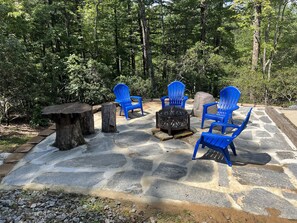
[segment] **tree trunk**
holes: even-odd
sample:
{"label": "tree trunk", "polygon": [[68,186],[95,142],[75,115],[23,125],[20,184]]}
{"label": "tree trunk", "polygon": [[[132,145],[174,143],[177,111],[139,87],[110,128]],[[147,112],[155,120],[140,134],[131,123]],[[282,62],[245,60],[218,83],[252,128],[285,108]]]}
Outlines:
{"label": "tree trunk", "polygon": [[114,13],[115,25],[114,29],[115,35],[115,42],[116,54],[115,59],[116,57],[116,64],[117,76],[119,76],[121,72],[121,61],[120,61],[121,59],[119,51],[119,39],[118,22],[117,7],[116,3],[114,6]]}
{"label": "tree trunk", "polygon": [[153,96],[155,95],[156,90],[155,88],[154,71],[152,60],[152,55],[150,45],[149,32],[149,28],[147,22],[145,8],[144,0],[138,0],[139,12],[140,22],[142,34],[143,42],[143,54],[145,62],[145,66],[144,69],[149,76],[151,81],[151,88]]}
{"label": "tree trunk", "polygon": [[81,128],[80,123],[79,115],[66,114],[62,114],[63,117],[57,118],[55,119],[56,125],[56,139],[54,145],[56,147],[60,149],[61,150],[68,150],[72,148],[76,147],[85,143],[84,137],[83,137]]}
{"label": "tree trunk", "polygon": [[261,18],[261,2],[257,1],[254,4],[254,19],[253,23],[254,29],[253,40],[253,44],[252,63],[252,70],[257,70],[259,57],[260,49],[260,36]]}
{"label": "tree trunk", "polygon": [[268,66],[267,77],[268,81],[270,80],[271,76],[271,69],[274,56],[275,56],[276,50],[280,36],[282,32],[282,23],[284,19],[285,10],[287,6],[288,2],[288,0],[287,0],[280,2],[280,3],[278,11],[278,18],[277,22],[275,26],[275,31],[273,43],[273,49],[270,54],[269,62]]}
{"label": "tree trunk", "polygon": [[[265,30],[264,40],[265,46],[263,50],[262,64],[262,68],[263,78],[265,78],[266,71],[268,63],[269,63],[269,59],[267,63],[267,52],[266,45],[267,45],[269,40],[270,26],[270,20],[269,18],[267,26]],[[268,90],[266,84],[265,86],[265,97],[264,102],[266,106],[268,103]]]}
{"label": "tree trunk", "polygon": [[[222,18],[223,17],[219,16],[216,21],[215,28],[215,34],[214,41],[215,49],[215,53],[219,54],[221,46],[222,38],[222,34],[220,30],[219,32],[219,29],[222,25]],[[217,11],[220,15],[221,14],[223,13],[224,7],[224,0],[221,0],[218,2]]]}
{"label": "tree trunk", "polygon": [[115,132],[117,131],[116,122],[116,105],[113,103],[105,103],[103,104],[102,105],[102,110],[101,108],[102,116],[102,132],[111,133],[111,132]]}
{"label": "tree trunk", "polygon": [[160,0],[161,10],[161,19],[162,35],[162,53],[163,61],[162,72],[162,76],[163,80],[167,80],[168,79],[167,72],[167,54],[165,40],[165,30],[164,15],[164,11],[163,0]]}
{"label": "tree trunk", "polygon": [[[277,16],[277,21],[275,25],[275,31],[273,41],[273,48],[270,53],[268,60],[267,59],[267,52],[266,47],[264,47],[263,52],[263,69],[262,67],[263,76],[269,82],[271,78],[271,70],[273,61],[278,43],[278,41],[282,32],[282,24],[286,7],[287,7],[288,2],[287,0],[285,1],[279,2],[279,4]],[[270,26],[270,22],[271,20],[269,18],[269,22],[265,31],[265,35],[264,42],[265,40],[265,45],[268,45],[269,40]],[[267,106],[268,102],[268,90],[266,86],[265,93],[265,103]]]}
{"label": "tree trunk", "polygon": [[206,8],[207,6],[205,0],[201,0],[200,7],[200,31],[201,29],[200,36],[200,40],[201,42],[205,42],[206,40]]}
{"label": "tree trunk", "polygon": [[135,50],[133,36],[133,21],[131,13],[131,1],[129,0],[128,3],[128,16],[130,25],[129,32],[129,38],[130,50],[129,67],[130,70],[133,77],[135,75],[136,67],[135,54]]}
{"label": "tree trunk", "polygon": [[93,36],[94,34],[95,50],[95,55],[96,53],[95,57],[97,58],[99,55],[98,42],[98,38],[97,31],[98,27],[99,13],[99,6],[102,2],[102,0],[98,0],[95,5],[96,13],[94,23],[94,31],[92,32],[94,32]]}

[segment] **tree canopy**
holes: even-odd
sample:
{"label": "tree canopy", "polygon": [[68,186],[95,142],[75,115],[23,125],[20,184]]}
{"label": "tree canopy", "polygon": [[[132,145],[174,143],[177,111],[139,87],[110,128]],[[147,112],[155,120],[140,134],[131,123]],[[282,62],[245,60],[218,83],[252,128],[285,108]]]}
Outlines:
{"label": "tree canopy", "polygon": [[78,101],[95,104],[114,99],[112,88],[118,82],[125,82],[134,94],[139,94],[146,98],[159,97],[166,93],[168,84],[174,80],[180,80],[186,84],[186,94],[193,97],[197,91],[207,91],[216,97],[223,86],[236,85],[242,92],[242,101],[255,103],[278,104],[291,104],[297,101],[297,1],[291,0],[169,0],[29,0],[0,0],[0,72],[1,76],[0,99],[0,120],[4,119],[10,110],[16,109],[29,116],[33,122],[37,122],[41,107],[51,104]]}

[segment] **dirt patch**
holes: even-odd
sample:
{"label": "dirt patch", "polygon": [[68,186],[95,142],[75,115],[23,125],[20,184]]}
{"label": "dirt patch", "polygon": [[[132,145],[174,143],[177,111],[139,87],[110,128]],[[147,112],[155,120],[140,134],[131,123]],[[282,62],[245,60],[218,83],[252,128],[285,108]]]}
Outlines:
{"label": "dirt patch", "polygon": [[280,110],[284,115],[287,119],[289,119],[291,123],[295,125],[297,128],[297,110]]}
{"label": "dirt patch", "polygon": [[146,206],[147,207],[142,206],[143,210],[145,210],[145,215],[150,216],[155,216],[158,223],[177,222],[194,222],[217,223],[242,223],[246,222],[261,223],[288,223],[297,222],[296,220],[283,219],[279,217],[280,211],[275,209],[271,209],[267,210],[269,214],[268,216],[256,215],[249,213],[229,208],[209,207],[196,204],[182,205],[174,205],[154,204],[156,205]]}
{"label": "dirt patch", "polygon": [[0,126],[0,152],[12,152],[14,151],[16,147],[23,144],[33,137],[38,135],[38,131],[39,132],[45,128],[42,127],[34,128],[29,125],[30,124],[22,123],[17,123],[19,124],[1,125]]}
{"label": "dirt patch", "polygon": [[[95,194],[92,196],[104,198],[113,204],[115,200],[121,202],[121,206],[124,210],[133,207],[137,210],[136,214],[142,213],[141,219],[145,219],[145,222],[170,223],[240,223],[297,223],[297,220],[284,219],[278,216],[282,213],[278,210],[273,208],[266,209],[268,215],[257,215],[231,208],[208,206],[187,202],[161,201],[156,201],[137,199],[136,201],[134,197],[127,194],[117,193],[106,191]],[[142,221],[134,221],[137,222],[144,222]]]}

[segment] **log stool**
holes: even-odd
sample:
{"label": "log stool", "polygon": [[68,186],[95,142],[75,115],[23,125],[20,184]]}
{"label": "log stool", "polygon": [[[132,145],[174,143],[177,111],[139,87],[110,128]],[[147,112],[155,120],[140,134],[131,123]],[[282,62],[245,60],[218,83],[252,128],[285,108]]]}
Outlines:
{"label": "log stool", "polygon": [[102,132],[110,133],[113,132],[117,132],[116,121],[116,106],[114,103],[110,102],[108,103],[106,103],[102,104],[102,110],[101,108],[102,116]]}
{"label": "log stool", "polygon": [[67,104],[55,105],[45,107],[42,111],[42,115],[51,119],[56,123],[56,137],[55,141],[54,146],[62,150],[68,150],[72,148],[76,147],[85,143],[83,135],[86,135],[94,133],[94,122],[92,108],[90,105],[83,103],[65,103]]}

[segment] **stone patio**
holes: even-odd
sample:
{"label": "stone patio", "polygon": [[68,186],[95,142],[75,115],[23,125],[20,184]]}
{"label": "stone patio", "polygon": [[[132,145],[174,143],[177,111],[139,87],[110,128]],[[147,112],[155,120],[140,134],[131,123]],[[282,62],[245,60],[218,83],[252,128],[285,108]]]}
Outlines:
{"label": "stone patio", "polygon": [[[151,131],[155,126],[155,112],[161,108],[161,104],[156,102],[144,103],[145,116],[141,116],[138,112],[131,113],[130,120],[117,116],[118,133],[101,133],[101,113],[94,113],[96,133],[86,138],[87,144],[67,151],[61,151],[52,146],[56,134],[51,135],[36,145],[13,169],[2,181],[0,187],[6,188],[15,187],[62,189],[69,191],[110,195],[114,197],[122,197],[126,195],[131,199],[136,199],[145,202],[166,201],[178,203],[187,202],[220,207],[230,207],[256,214],[268,215],[267,208],[274,208],[280,211],[280,217],[292,219],[297,219],[297,150],[284,134],[280,131],[267,115],[263,108],[254,108],[248,126],[234,142],[239,156],[235,157],[230,152],[233,168],[228,167],[222,155],[207,148],[203,149],[199,148],[197,160],[191,160],[193,148],[202,131],[207,131],[211,122],[206,122],[206,129],[200,130],[200,119],[196,117],[191,117],[191,128],[196,129],[196,133],[186,138],[161,141],[153,136]],[[242,107],[234,113],[235,122],[240,123],[248,111],[249,107]],[[185,107],[190,111],[192,107],[190,103]]]}

